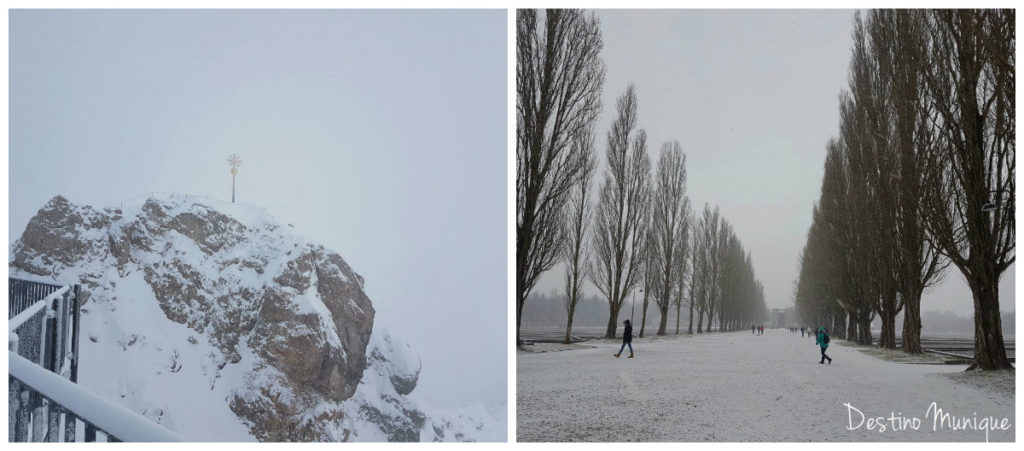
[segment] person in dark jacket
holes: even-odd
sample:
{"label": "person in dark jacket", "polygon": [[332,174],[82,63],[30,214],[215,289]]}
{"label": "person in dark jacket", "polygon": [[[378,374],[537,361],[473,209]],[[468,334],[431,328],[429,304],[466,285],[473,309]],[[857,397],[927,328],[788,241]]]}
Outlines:
{"label": "person in dark jacket", "polygon": [[632,328],[631,324],[629,320],[625,320],[624,323],[625,327],[623,335],[623,342],[618,353],[614,354],[615,358],[619,358],[622,352],[627,345],[630,351],[629,358],[634,358],[633,349],[631,344],[632,338]]}
{"label": "person in dark jacket", "polygon": [[823,327],[819,327],[818,332],[816,338],[816,344],[820,346],[822,359],[818,364],[824,364],[826,358],[830,364],[832,360],[829,356],[826,355],[826,350],[829,345],[827,338],[828,336],[826,329]]}

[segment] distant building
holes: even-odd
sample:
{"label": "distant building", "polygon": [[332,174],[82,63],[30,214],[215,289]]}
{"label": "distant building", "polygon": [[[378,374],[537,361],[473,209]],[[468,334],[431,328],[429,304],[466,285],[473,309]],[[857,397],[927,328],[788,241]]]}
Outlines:
{"label": "distant building", "polygon": [[771,320],[771,328],[780,328],[787,327],[786,316],[786,309],[772,309]]}

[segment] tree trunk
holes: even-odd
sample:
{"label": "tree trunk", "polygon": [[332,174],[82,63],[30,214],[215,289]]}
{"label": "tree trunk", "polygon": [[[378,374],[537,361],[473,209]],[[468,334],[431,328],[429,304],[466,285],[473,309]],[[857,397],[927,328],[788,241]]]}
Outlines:
{"label": "tree trunk", "polygon": [[677,312],[675,330],[675,335],[679,335],[679,329],[681,310],[681,305],[677,305]]}
{"label": "tree trunk", "polygon": [[[1013,368],[1007,357],[1001,327],[998,293],[998,276],[990,276],[985,279],[977,278],[969,279],[974,299],[975,309],[975,341],[974,362],[969,369],[976,367],[987,370]],[[994,274],[993,270],[990,274]]]}
{"label": "tree trunk", "polygon": [[617,323],[619,315],[623,302],[619,301],[617,304],[613,303],[612,299],[617,299],[620,295],[618,289],[609,290],[613,294],[609,299],[609,316],[608,325],[606,329],[606,334],[604,338],[608,339],[612,339],[616,338]]}
{"label": "tree trunk", "polygon": [[642,310],[642,317],[641,326],[638,337],[643,339],[644,335],[644,332],[646,320],[646,315],[648,306],[649,298],[646,290],[644,294]]}
{"label": "tree trunk", "polygon": [[847,317],[847,325],[846,323],[847,331],[847,340],[850,341],[857,342],[857,323],[856,318],[853,313],[848,312]]}
{"label": "tree trunk", "polygon": [[703,333],[703,323],[704,313],[703,309],[699,309],[698,312],[698,323],[697,332],[698,334]]}
{"label": "tree trunk", "polygon": [[858,321],[859,330],[858,335],[858,343],[864,345],[872,345],[871,320],[871,316],[869,312],[861,315],[860,321]]}
{"label": "tree trunk", "polygon": [[657,335],[660,336],[666,335],[667,324],[668,312],[668,304],[665,304],[665,308],[659,308],[661,315]]}
{"label": "tree trunk", "polygon": [[576,302],[572,302],[569,309],[566,329],[566,333],[565,338],[563,342],[565,344],[571,344],[571,333],[574,315],[575,306]]}
{"label": "tree trunk", "polygon": [[845,323],[846,316],[844,312],[838,315],[834,315],[836,327],[834,329],[835,334],[837,338],[843,339],[847,339],[847,331]]}
{"label": "tree trunk", "polygon": [[522,293],[517,293],[517,297],[520,299],[517,299],[517,318],[516,341],[518,347],[523,343],[520,336],[520,332],[522,316],[522,312],[524,301],[522,297]]}
{"label": "tree trunk", "polygon": [[879,345],[881,348],[892,349],[896,349],[895,334],[895,328],[896,316],[900,309],[897,305],[897,295],[895,291],[891,289],[881,296],[881,308],[878,313],[881,320],[881,328]]}
{"label": "tree trunk", "polygon": [[689,317],[688,321],[689,323],[688,330],[688,334],[691,335],[693,334],[693,319],[694,315],[693,314],[694,306],[692,302],[692,300],[689,307]]}
{"label": "tree trunk", "polygon": [[892,349],[896,349],[895,340],[895,316],[891,311],[887,311],[885,315],[880,315],[881,319],[881,328],[879,345],[881,348]]}
{"label": "tree trunk", "polygon": [[610,315],[609,322],[607,326],[605,339],[606,338],[612,339],[616,338],[617,320],[617,315]]}
{"label": "tree trunk", "polygon": [[920,303],[921,291],[915,289],[913,293],[905,299],[904,306],[904,318],[902,336],[902,349],[905,353],[918,354],[923,353],[923,349],[921,345],[921,330]]}

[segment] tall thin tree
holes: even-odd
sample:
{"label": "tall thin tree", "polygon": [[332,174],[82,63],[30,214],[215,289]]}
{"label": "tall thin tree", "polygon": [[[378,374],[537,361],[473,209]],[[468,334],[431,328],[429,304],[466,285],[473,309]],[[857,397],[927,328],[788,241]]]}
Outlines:
{"label": "tall thin tree", "polygon": [[517,63],[516,68],[517,106],[517,164],[516,183],[517,205],[516,248],[517,343],[519,342],[523,307],[539,276],[554,266],[561,257],[565,228],[564,204],[584,160],[575,155],[579,148],[571,144],[592,125],[600,110],[600,98],[605,70],[599,55],[603,46],[597,18],[579,10],[547,10],[542,13],[531,9],[517,10]]}
{"label": "tall thin tree", "polygon": [[590,128],[578,135],[573,145],[579,147],[574,151],[583,162],[570,194],[570,200],[567,204],[569,223],[566,246],[564,248],[566,267],[565,277],[567,321],[564,343],[571,343],[573,321],[576,307],[583,294],[581,290],[588,275],[590,227],[592,220],[592,209],[589,198],[591,193],[592,179],[597,166],[596,156],[594,150],[594,134]]}
{"label": "tall thin tree", "polygon": [[606,167],[597,205],[594,244],[595,268],[592,274],[595,284],[609,302],[609,317],[605,338],[615,338],[618,315],[624,300],[638,284],[641,274],[639,270],[644,259],[645,224],[650,206],[650,175],[651,165],[646,146],[646,131],[637,128],[637,100],[634,86],[630,85],[617,102],[617,116],[607,136]]}
{"label": "tall thin tree", "polygon": [[655,262],[660,281],[654,298],[661,314],[657,335],[666,335],[669,308],[672,304],[672,292],[677,283],[676,279],[679,275],[677,267],[686,262],[686,247],[679,245],[689,240],[689,200],[686,194],[686,158],[679,143],[677,141],[663,144],[656,173],[656,186],[653,198],[653,244],[660,259]]}

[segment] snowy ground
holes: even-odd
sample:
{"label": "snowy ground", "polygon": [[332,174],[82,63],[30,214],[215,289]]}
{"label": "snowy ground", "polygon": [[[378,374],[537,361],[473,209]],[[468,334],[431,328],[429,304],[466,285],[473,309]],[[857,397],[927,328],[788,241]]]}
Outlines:
{"label": "snowy ground", "polygon": [[[565,349],[555,345],[517,354],[517,441],[986,441],[986,423],[989,441],[1014,441],[1014,372],[963,374],[964,365],[905,363],[886,358],[885,353],[868,352],[837,339],[828,350],[832,365],[818,365],[820,354],[813,340],[779,329],[757,336],[744,332],[673,337],[634,339],[636,359],[613,358],[620,345],[603,339],[586,342],[589,348]],[[979,428],[952,430],[949,420],[936,426],[931,404],[956,418],[957,427],[965,416]],[[885,417],[869,426],[868,418]]]}

